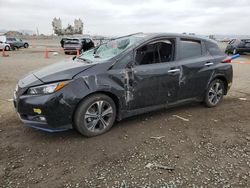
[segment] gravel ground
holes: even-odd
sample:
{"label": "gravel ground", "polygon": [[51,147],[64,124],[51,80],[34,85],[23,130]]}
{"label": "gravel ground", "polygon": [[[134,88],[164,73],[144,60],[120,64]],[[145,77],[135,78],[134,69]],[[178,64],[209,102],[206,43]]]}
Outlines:
{"label": "gravel ground", "polygon": [[[126,119],[118,123],[106,134],[92,138],[84,138],[73,130],[60,133],[46,133],[25,127],[18,118],[11,101],[8,101],[12,96],[17,80],[30,71],[71,57],[65,56],[57,45],[56,41],[37,41],[33,40],[30,48],[8,53],[10,57],[0,58],[0,187],[7,187],[128,187],[164,187],[168,188],[183,187],[224,187],[250,187],[250,118],[249,114],[250,104],[250,64],[234,64],[234,79],[233,86],[228,95],[218,107],[212,109],[206,108],[200,104],[191,104],[171,109],[154,112]],[[50,59],[44,59],[43,51],[46,46],[60,53],[56,56],[49,54]],[[243,56],[239,61],[249,61],[250,56]]]}

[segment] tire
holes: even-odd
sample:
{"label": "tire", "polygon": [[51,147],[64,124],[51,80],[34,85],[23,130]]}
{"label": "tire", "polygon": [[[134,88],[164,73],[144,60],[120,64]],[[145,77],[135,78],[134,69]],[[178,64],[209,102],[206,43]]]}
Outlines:
{"label": "tire", "polygon": [[28,48],[29,46],[28,42],[27,44],[26,42],[24,45],[24,48]]}
{"label": "tire", "polygon": [[88,97],[81,102],[77,108],[76,113],[75,111],[74,119],[75,127],[79,133],[87,137],[91,137],[99,135],[104,133],[108,131],[113,125],[115,121],[116,117],[116,106],[114,102],[109,96],[101,94],[95,94]]}
{"label": "tire", "polygon": [[5,46],[5,51],[10,51],[11,48],[9,46]]}
{"label": "tire", "polygon": [[18,49],[16,47],[12,47],[11,51],[12,50],[14,51]]}
{"label": "tire", "polygon": [[64,51],[65,55],[69,55],[69,52],[65,52]]}
{"label": "tire", "polygon": [[217,106],[221,101],[225,92],[225,86],[223,81],[219,79],[215,79],[210,83],[206,92],[205,99],[205,105],[210,108],[213,107]]}

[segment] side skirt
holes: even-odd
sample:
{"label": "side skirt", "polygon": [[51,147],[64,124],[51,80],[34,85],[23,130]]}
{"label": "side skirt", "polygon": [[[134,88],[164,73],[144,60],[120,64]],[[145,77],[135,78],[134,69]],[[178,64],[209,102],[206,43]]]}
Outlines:
{"label": "side skirt", "polygon": [[156,111],[162,109],[167,109],[182,105],[187,104],[193,102],[200,102],[203,100],[199,98],[191,98],[187,99],[179,100],[179,101],[167,104],[163,104],[152,106],[147,107],[133,110],[127,111],[121,111],[119,118],[117,120],[119,121],[126,118],[137,115],[142,114],[149,112]]}

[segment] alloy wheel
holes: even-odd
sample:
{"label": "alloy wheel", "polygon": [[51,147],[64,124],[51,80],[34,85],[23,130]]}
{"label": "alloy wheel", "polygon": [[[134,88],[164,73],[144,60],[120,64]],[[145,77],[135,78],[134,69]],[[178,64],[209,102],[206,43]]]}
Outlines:
{"label": "alloy wheel", "polygon": [[87,110],[84,116],[84,120],[86,124],[86,127],[89,131],[94,132],[98,132],[103,130],[107,128],[112,120],[114,114],[112,106],[106,101],[100,100],[91,104]]}
{"label": "alloy wheel", "polygon": [[223,95],[223,88],[222,83],[217,81],[218,82],[214,82],[214,84],[212,84],[209,90],[208,95],[208,99],[211,104],[216,105],[218,104],[221,99]]}

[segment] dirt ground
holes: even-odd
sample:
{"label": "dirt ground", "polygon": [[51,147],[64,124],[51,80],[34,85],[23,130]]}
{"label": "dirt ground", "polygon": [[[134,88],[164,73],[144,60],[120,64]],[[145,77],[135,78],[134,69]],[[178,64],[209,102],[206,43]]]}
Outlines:
{"label": "dirt ground", "polygon": [[[250,64],[234,63],[234,78],[233,85],[229,93],[218,107],[211,109],[207,108],[200,104],[191,104],[171,109],[154,112],[130,118],[117,123],[108,133],[94,138],[85,138],[73,130],[59,133],[48,133],[35,130],[24,126],[18,118],[11,100],[16,83],[22,76],[35,69],[72,57],[73,56],[65,56],[58,46],[58,41],[35,41],[30,41],[31,48],[6,53],[10,56],[0,59],[0,187],[7,187],[124,187],[164,187],[168,188],[183,187],[221,187],[225,188],[234,187],[250,187],[250,72]],[[44,59],[44,50],[46,46],[52,51],[58,51],[58,54],[49,53],[49,59]],[[245,55],[236,61],[250,62],[250,56]],[[186,118],[181,119],[174,115]]]}

